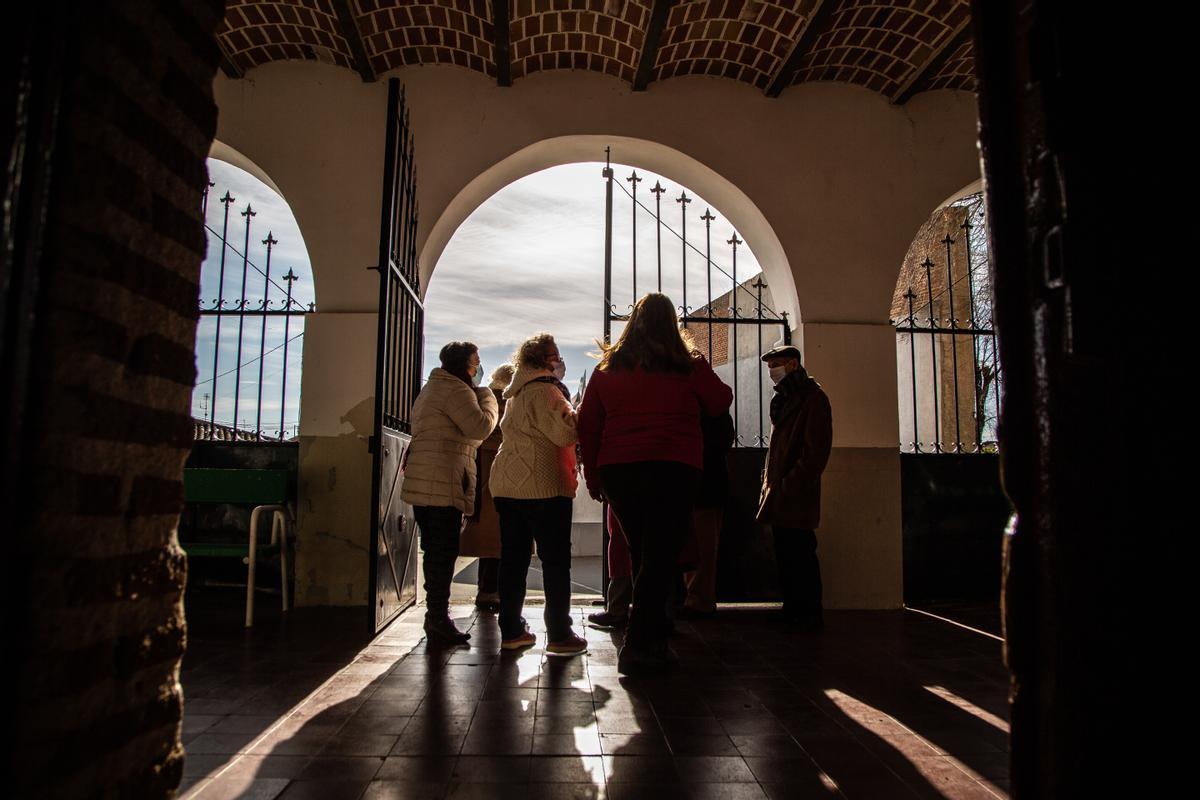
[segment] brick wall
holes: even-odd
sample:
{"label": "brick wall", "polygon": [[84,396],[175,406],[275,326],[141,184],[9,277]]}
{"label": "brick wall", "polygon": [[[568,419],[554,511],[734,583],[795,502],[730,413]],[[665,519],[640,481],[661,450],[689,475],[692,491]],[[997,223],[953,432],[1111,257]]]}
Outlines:
{"label": "brick wall", "polygon": [[[970,14],[969,4],[963,0],[935,0],[931,3],[906,0],[885,4],[864,0],[841,0],[830,17],[828,28],[821,33],[803,60],[797,81],[840,81],[858,84],[893,98],[911,74],[929,61],[933,53]],[[964,60],[969,60],[967,49],[960,46],[935,77],[937,88],[972,88],[973,79],[969,72],[964,75],[961,70]]]}
{"label": "brick wall", "polygon": [[74,4],[60,18],[35,22],[61,39],[63,87],[47,208],[24,448],[26,482],[8,557],[20,565],[26,593],[9,610],[22,640],[5,642],[5,662],[17,669],[8,796],[67,797],[169,797],[180,779],[183,752],[178,739],[183,700],[177,674],[186,639],[181,601],[186,562],[174,536],[182,499],[181,469],[190,446],[197,284],[205,243],[198,204],[217,115],[210,88],[219,58],[212,35],[223,14],[223,2],[196,0],[159,4],[127,1]]}
{"label": "brick wall", "polygon": [[[967,283],[963,280],[967,267],[966,237],[962,226],[969,216],[968,208],[960,206],[950,206],[936,210],[918,231],[901,265],[890,311],[890,319],[907,324],[908,308],[906,293],[911,288],[914,293],[914,314],[918,326],[925,325],[931,295],[934,301],[934,315],[947,325],[949,316],[947,288],[948,283],[947,256],[944,240],[947,236],[954,240],[951,251],[952,267],[956,278],[954,300],[960,324],[966,325],[970,300]],[[928,274],[923,264],[926,259],[933,261],[934,267]]]}
{"label": "brick wall", "polygon": [[543,70],[562,69],[594,70],[633,82],[651,13],[650,4],[636,0],[614,3],[609,0],[562,0],[550,3],[531,0],[516,0],[512,4],[512,21],[510,31],[512,43],[512,75],[514,79]]}
{"label": "brick wall", "polygon": [[[710,343],[709,326],[703,323],[697,323],[685,326],[698,350],[708,359],[713,367],[721,366],[729,361],[729,324],[713,324]],[[727,295],[725,307],[720,306],[714,301],[714,317],[729,317]],[[702,307],[693,314],[699,316],[706,314],[706,307]]]}
{"label": "brick wall", "polygon": [[[359,0],[357,24],[373,69],[378,73],[405,66],[427,64],[451,64],[481,72],[493,78],[497,75],[492,41],[494,36],[490,2],[486,0],[425,0],[421,2],[397,3],[384,0]],[[273,41],[279,38],[274,32],[266,31],[266,38]],[[231,31],[239,30],[238,22],[230,20]]]}
{"label": "brick wall", "polygon": [[[708,325],[702,321],[685,325],[697,349],[708,359],[711,350],[710,364],[715,368],[730,363],[731,324],[713,324],[711,331],[711,343]],[[741,282],[737,301],[739,317],[751,319],[756,317],[756,293],[755,282],[761,279],[761,275],[756,275]],[[738,356],[740,360],[750,355],[757,358],[757,335],[752,327],[743,324],[739,332]],[[713,318],[730,318],[731,292],[726,292],[712,300]],[[781,334],[781,326],[769,326],[764,329],[764,350],[771,348]],[[769,287],[764,282],[762,300],[764,309],[763,316],[771,318],[774,300]],[[697,318],[707,315],[707,304],[694,309],[691,314]]]}
{"label": "brick wall", "polygon": [[[781,76],[790,84],[807,81],[844,81],[864,86],[893,97],[947,46],[946,61],[933,65],[926,88],[974,89],[973,51],[969,40],[953,38],[969,15],[968,0],[826,0],[690,0],[673,4],[666,19],[652,73],[653,81],[688,75],[710,75],[740,80],[764,90],[773,82],[821,9],[831,12],[817,26],[794,75]],[[509,65],[513,80],[545,70],[590,70],[632,82],[641,60],[654,5],[650,0],[510,0]],[[346,6],[372,69],[378,74],[408,65],[459,65],[495,78],[497,70],[491,0],[349,0]],[[217,34],[233,65],[243,72],[273,61],[302,59],[352,68],[351,48],[332,0],[232,0]]]}
{"label": "brick wall", "polygon": [[681,75],[702,74],[727,77],[748,82],[761,89],[766,87],[786,60],[817,5],[814,0],[796,2],[747,2],[736,0],[706,0],[702,2],[680,3],[671,8],[657,62],[656,79],[661,80]]}

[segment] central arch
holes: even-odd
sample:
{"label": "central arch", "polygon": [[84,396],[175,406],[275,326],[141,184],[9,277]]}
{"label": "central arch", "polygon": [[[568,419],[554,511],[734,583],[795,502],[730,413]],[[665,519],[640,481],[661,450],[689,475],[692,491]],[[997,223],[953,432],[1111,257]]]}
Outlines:
{"label": "central arch", "polygon": [[[420,255],[421,287],[427,287],[441,255],[454,233],[473,211],[502,188],[528,175],[556,166],[602,160],[606,147],[611,147],[612,161],[670,177],[706,198],[731,222],[756,256],[773,291],[778,311],[786,311],[798,334],[801,315],[793,273],[782,243],[765,216],[749,196],[728,179],[696,159],[676,149],[648,140],[623,136],[569,135],[545,139],[527,146],[498,162],[471,180],[448,204],[429,232]],[[596,186],[599,192],[602,182],[598,173]]]}

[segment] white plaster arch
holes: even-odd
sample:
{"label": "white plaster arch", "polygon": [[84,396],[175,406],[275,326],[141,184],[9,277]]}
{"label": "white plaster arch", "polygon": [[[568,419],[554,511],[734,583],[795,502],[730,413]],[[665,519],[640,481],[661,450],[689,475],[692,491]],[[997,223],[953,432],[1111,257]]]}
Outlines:
{"label": "white plaster arch", "polygon": [[893,292],[898,292],[900,288],[900,282],[903,277],[905,261],[910,251],[920,235],[922,230],[929,220],[933,218],[938,212],[967,197],[983,191],[983,179],[979,178],[967,184],[957,191],[947,197],[931,209],[928,216],[913,230],[913,235],[904,257],[898,263],[896,269],[896,283]]}
{"label": "white plaster arch", "polygon": [[632,137],[576,134],[549,138],[529,145],[501,160],[475,177],[449,202],[430,230],[420,255],[422,287],[426,289],[442,253],[455,232],[473,211],[504,187],[538,171],[567,164],[593,162],[602,159],[606,147],[612,147],[612,161],[667,176],[702,196],[730,221],[756,256],[770,285],[778,311],[786,311],[795,331],[801,319],[793,273],[781,241],[766,217],[750,197],[731,181],[696,159],[678,150],[656,142]]}
{"label": "white plaster arch", "polygon": [[[301,210],[293,203],[294,197],[289,197],[273,177],[274,170],[269,171],[255,159],[223,140],[214,138],[207,158],[223,162],[239,169],[261,182],[276,195],[277,199],[268,198],[268,208],[264,209],[260,201],[256,203],[257,214],[267,212],[258,219],[259,224],[266,224],[268,229],[274,227],[278,233],[278,214],[285,211],[291,216],[299,236],[299,249],[303,250],[305,261],[309,264],[308,275],[303,279],[311,281],[311,299],[317,300],[317,270],[313,267],[309,242],[306,236],[306,222],[312,219],[301,219]],[[294,243],[286,242],[282,248],[276,246],[275,253],[276,258],[298,257]]]}
{"label": "white plaster arch", "polygon": [[284,194],[267,172],[254,161],[241,152],[230,145],[218,139],[214,139],[209,154],[209,158],[223,161],[239,168],[248,173],[269,187],[278,195],[286,201]]}
{"label": "white plaster arch", "polygon": [[939,204],[932,211],[936,211],[946,207],[966,197],[983,191],[983,179],[979,178],[968,184],[958,191],[951,195]]}

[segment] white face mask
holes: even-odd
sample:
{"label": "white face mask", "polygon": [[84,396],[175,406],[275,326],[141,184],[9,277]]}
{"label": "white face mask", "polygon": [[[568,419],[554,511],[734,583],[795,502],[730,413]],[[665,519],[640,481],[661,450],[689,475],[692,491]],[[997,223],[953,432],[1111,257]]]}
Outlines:
{"label": "white face mask", "polygon": [[554,376],[560,381],[564,379],[566,372],[565,360],[559,359],[555,364],[552,371]]}
{"label": "white face mask", "polygon": [[769,370],[770,378],[774,384],[778,384],[787,374],[787,370],[785,366],[771,367]]}

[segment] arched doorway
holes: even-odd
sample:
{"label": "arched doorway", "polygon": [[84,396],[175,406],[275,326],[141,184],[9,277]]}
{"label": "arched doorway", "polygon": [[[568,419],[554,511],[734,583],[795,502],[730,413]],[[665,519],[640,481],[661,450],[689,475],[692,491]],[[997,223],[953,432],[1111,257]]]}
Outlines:
{"label": "arched doorway", "polygon": [[710,201],[713,206],[722,210],[756,256],[768,281],[772,282],[780,312],[787,312],[797,329],[801,316],[792,270],[778,235],[754,201],[729,179],[682,151],[653,141],[624,136],[572,135],[546,139],[526,147],[491,166],[468,183],[447,205],[430,230],[420,254],[423,278],[430,276],[451,237],[473,211],[502,188],[524,177],[553,167],[571,164],[600,162],[607,152],[613,162],[667,177]]}
{"label": "arched doorway", "polygon": [[208,162],[209,181],[201,200],[208,250],[201,268],[196,352],[198,376],[193,395],[193,416],[201,426],[197,431],[197,439],[290,439],[299,435],[303,341],[306,316],[316,309],[315,279],[301,229],[284,195],[268,174],[247,157],[220,141],[215,141]]}
{"label": "arched doorway", "polygon": [[[478,344],[486,372],[508,360],[519,342],[537,330],[551,331],[568,363],[568,384],[578,402],[589,377],[597,342],[622,331],[624,315],[640,295],[659,290],[671,297],[697,346],[735,393],[737,455],[731,457],[731,467],[740,477],[736,513],[728,514],[730,533],[721,584],[725,600],[764,600],[774,597],[773,558],[765,534],[753,524],[763,449],[769,439],[771,384],[759,357],[791,330],[788,312],[781,312],[759,260],[729,218],[733,213],[672,175],[657,173],[622,162],[609,165],[592,154],[590,160],[552,166],[515,179],[478,203],[451,236],[425,283],[425,373],[446,341],[466,339]],[[573,543],[575,593],[596,595],[602,591],[602,507],[581,492],[575,497]],[[471,558],[462,557],[457,574],[462,596],[474,585],[475,569]],[[608,193],[616,195],[611,215],[605,205]]]}
{"label": "arched doorway", "polygon": [[1011,509],[1000,483],[997,421],[1002,391],[1002,369],[998,358],[986,216],[980,183],[975,182],[949,198],[920,226],[899,269],[890,315],[896,332],[896,363],[904,557],[904,597],[908,607],[950,618],[997,637],[1002,635],[999,604],[1000,566],[996,558]]}

